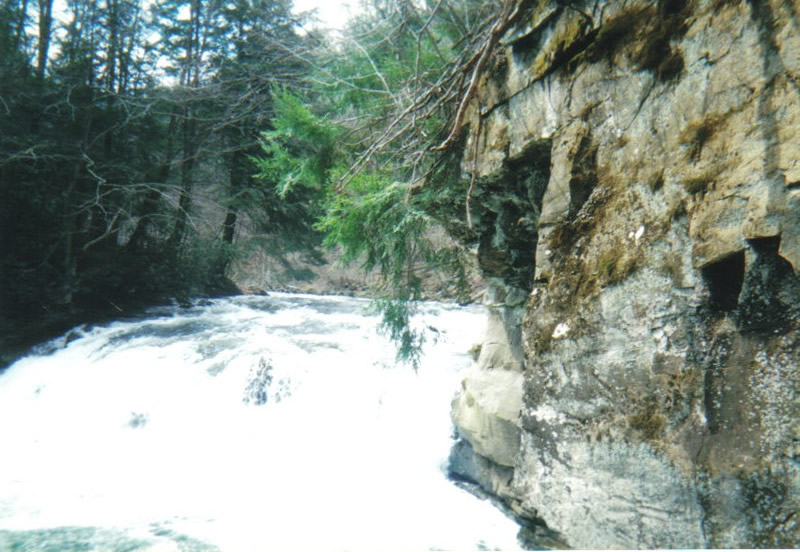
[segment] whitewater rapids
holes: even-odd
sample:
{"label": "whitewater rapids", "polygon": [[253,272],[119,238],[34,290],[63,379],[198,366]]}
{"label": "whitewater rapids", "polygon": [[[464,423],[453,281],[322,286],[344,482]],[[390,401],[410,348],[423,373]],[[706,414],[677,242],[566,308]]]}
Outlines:
{"label": "whitewater rapids", "polygon": [[426,304],[414,324],[430,329],[420,370],[394,363],[394,347],[377,332],[378,317],[367,312],[365,300],[274,294],[267,297],[239,297],[209,301],[192,307],[152,309],[146,317],[75,330],[34,350],[0,375],[0,549],[53,552],[68,550],[108,551],[419,550],[516,550],[517,525],[496,509],[453,485],[446,477],[446,463],[452,439],[449,405],[471,360],[466,351],[482,337],[486,319],[482,309]]}

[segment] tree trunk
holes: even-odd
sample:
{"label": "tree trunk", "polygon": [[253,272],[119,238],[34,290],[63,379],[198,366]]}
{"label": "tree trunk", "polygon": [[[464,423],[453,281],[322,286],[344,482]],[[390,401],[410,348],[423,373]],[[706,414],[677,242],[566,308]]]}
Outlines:
{"label": "tree trunk", "polygon": [[21,51],[21,48],[23,44],[23,39],[25,35],[25,23],[27,16],[27,12],[28,0],[23,0],[20,7],[19,17],[15,31],[13,46],[13,50],[17,52]]}
{"label": "tree trunk", "polygon": [[187,108],[183,129],[183,159],[181,163],[181,182],[176,223],[169,242],[175,250],[184,242],[192,201],[193,179],[193,170],[195,165],[197,149],[196,122]]}
{"label": "tree trunk", "polygon": [[[158,212],[161,196],[161,190],[152,187],[147,193],[137,213],[138,219],[134,230],[128,242],[127,247],[136,250],[145,247],[151,225],[151,218]],[[153,181],[157,184],[166,184],[171,172],[174,153],[174,146],[178,125],[178,110],[174,107],[167,130],[167,143],[164,158],[157,168]]]}
{"label": "tree trunk", "polygon": [[52,30],[52,14],[53,0],[39,0],[39,15],[38,26],[39,30],[37,58],[37,76],[40,80],[44,78],[46,69]]}
{"label": "tree trunk", "polygon": [[[222,239],[224,244],[232,245],[234,240],[236,225],[238,217],[237,211],[234,207],[230,207],[226,214],[222,229]],[[227,251],[223,250],[216,264],[216,276],[221,279],[225,278],[227,272],[230,264],[230,256]]]}
{"label": "tree trunk", "polygon": [[232,245],[234,240],[236,227],[238,216],[237,210],[233,207],[230,207],[227,212],[223,225],[222,238],[223,242]]}

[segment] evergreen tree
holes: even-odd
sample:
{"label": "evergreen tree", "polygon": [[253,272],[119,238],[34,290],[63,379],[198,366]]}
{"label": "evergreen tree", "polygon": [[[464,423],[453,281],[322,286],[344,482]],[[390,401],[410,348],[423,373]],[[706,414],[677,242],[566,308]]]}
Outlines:
{"label": "evergreen tree", "polygon": [[[314,69],[311,90],[304,93],[307,109],[285,100],[278,105],[284,111],[274,119],[294,122],[265,135],[264,153],[260,162],[262,179],[276,182],[281,193],[300,188],[323,187],[326,191],[317,228],[326,234],[326,245],[342,247],[345,261],[360,262],[366,271],[377,270],[383,281],[378,309],[383,313],[385,329],[399,345],[399,357],[416,363],[424,335],[409,325],[417,301],[423,298],[423,279],[430,270],[441,270],[454,277],[456,294],[466,301],[466,249],[453,244],[445,245],[431,239],[437,227],[460,217],[454,212],[454,200],[443,198],[443,189],[454,188],[466,196],[468,185],[449,161],[457,157],[457,151],[431,155],[431,150],[449,141],[448,132],[457,125],[458,98],[469,86],[469,45],[479,43],[495,21],[498,6],[475,2],[452,4],[443,0],[423,6],[403,0],[371,1],[366,12],[351,24],[344,37],[328,50],[308,58]],[[324,136],[336,136],[333,146],[327,148]]]}
{"label": "evergreen tree", "polygon": [[[259,130],[269,127],[272,83],[296,80],[303,67],[291,53],[299,38],[289,2],[165,0],[152,4],[152,13],[136,0],[67,0],[65,14],[56,22],[51,1],[5,1],[0,6],[0,265],[3,282],[0,298],[3,322],[37,317],[44,312],[84,312],[86,308],[114,309],[167,296],[197,293],[223,281],[239,208],[262,214],[276,207],[241,200],[244,191],[255,186],[249,156],[257,147]],[[221,236],[200,235],[193,203],[198,183],[221,194],[229,211]]]}

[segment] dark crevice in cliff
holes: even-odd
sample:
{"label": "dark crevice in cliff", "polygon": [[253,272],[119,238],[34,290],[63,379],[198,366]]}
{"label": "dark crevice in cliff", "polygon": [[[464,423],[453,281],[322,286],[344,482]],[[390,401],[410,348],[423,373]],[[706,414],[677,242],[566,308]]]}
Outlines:
{"label": "dark crevice in cliff", "polygon": [[573,163],[573,170],[569,183],[570,197],[569,212],[568,216],[573,219],[583,206],[596,186],[598,181],[597,170],[597,154],[598,148],[597,144],[593,144],[590,136],[585,134],[580,141]]}
{"label": "dark crevice in cliff", "polygon": [[549,179],[551,143],[548,139],[534,144],[512,160],[508,160],[501,175],[484,182],[476,188],[473,198],[475,227],[479,234],[478,259],[479,265],[485,276],[499,278],[508,284],[527,291],[531,288],[535,266],[533,253],[538,239],[537,226],[545,189]]}
{"label": "dark crevice in cliff", "polygon": [[755,252],[755,259],[749,268],[743,282],[743,288],[739,298],[739,325],[742,330],[754,332],[779,332],[787,330],[791,325],[793,313],[796,309],[796,300],[800,295],[800,279],[796,275],[791,264],[779,254],[781,240],[779,236],[749,240],[749,244]]}
{"label": "dark crevice in cliff", "polygon": [[710,294],[709,305],[713,311],[732,311],[737,307],[739,295],[744,281],[745,269],[745,254],[743,250],[711,264],[702,269],[702,274]]}
{"label": "dark crevice in cliff", "polygon": [[779,254],[781,241],[780,236],[748,239],[753,258],[746,267],[746,254],[743,250],[702,268],[702,274],[709,292],[708,310],[714,316],[729,313],[736,316],[732,319],[740,331],[774,333],[788,330],[797,316],[796,298],[800,295],[800,280],[795,273],[791,264]]}
{"label": "dark crevice in cliff", "polygon": [[687,8],[687,0],[660,0],[658,4],[660,15],[663,17],[667,17],[679,14]]}

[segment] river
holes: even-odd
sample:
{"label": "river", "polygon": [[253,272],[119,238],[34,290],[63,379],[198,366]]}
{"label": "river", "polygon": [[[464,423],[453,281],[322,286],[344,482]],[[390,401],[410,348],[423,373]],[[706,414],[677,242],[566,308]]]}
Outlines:
{"label": "river", "polygon": [[378,320],[360,299],[275,294],[265,297],[245,296],[207,301],[189,308],[154,308],[144,317],[74,330],[35,349],[0,375],[0,550],[41,551],[116,551],[467,550],[515,549],[518,526],[491,505],[456,487],[446,476],[446,463],[452,440],[449,404],[471,359],[466,351],[482,337],[486,319],[482,309],[426,304],[414,322],[431,329],[419,371],[394,363],[394,347],[377,332]]}

